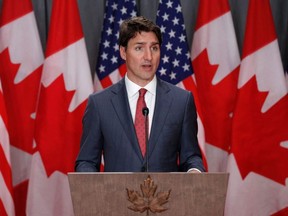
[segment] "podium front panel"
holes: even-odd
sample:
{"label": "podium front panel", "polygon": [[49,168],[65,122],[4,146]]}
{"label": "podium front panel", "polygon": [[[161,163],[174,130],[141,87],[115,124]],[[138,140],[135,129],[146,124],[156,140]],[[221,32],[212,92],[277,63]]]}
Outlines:
{"label": "podium front panel", "polygon": [[[203,173],[199,174],[183,173],[68,173],[68,176],[75,216],[144,216],[148,215],[151,216],[155,215],[164,216],[210,216],[223,215],[229,175],[228,173]],[[142,213],[130,209],[127,207],[138,207],[138,205],[129,201],[127,191],[134,191],[137,196],[143,196],[143,192],[140,187],[144,185],[144,181],[148,179],[148,175],[152,179],[154,186],[156,186],[154,197],[156,197],[171,191],[168,199],[166,203],[159,202],[159,209],[163,208],[168,209],[162,212],[154,213],[149,210]],[[153,197],[148,198],[153,200]]]}

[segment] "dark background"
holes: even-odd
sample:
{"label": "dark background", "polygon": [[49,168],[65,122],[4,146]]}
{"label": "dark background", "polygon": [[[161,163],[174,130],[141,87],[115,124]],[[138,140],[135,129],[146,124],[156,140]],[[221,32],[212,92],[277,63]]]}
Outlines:
{"label": "dark background", "polygon": [[[99,41],[100,43],[104,14],[106,0],[78,0],[78,4],[83,28],[91,70],[91,74],[93,75],[95,70],[98,53]],[[283,66],[287,71],[288,61],[288,0],[270,0],[279,45]],[[246,19],[247,11],[249,0],[229,0],[231,10],[238,44],[240,53],[241,55]],[[52,0],[32,0],[35,14],[43,49],[45,51],[47,37],[48,33],[49,21],[52,4]],[[200,0],[180,0],[186,28],[188,41],[190,49],[192,43],[194,28],[197,16],[198,4]],[[138,14],[146,17],[156,22],[156,12],[158,8],[159,0],[136,0],[138,12]],[[211,4],[215,4],[215,0],[211,0]],[[3,0],[0,0],[1,6]]]}

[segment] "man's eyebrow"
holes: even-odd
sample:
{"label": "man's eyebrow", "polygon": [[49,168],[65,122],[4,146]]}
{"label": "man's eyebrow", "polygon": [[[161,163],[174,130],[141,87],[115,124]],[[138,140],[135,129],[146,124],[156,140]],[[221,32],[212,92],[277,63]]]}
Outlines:
{"label": "man's eyebrow", "polygon": [[[147,42],[136,42],[135,45],[140,45],[147,44]],[[161,43],[157,42],[153,42],[150,44],[155,45],[159,45]]]}

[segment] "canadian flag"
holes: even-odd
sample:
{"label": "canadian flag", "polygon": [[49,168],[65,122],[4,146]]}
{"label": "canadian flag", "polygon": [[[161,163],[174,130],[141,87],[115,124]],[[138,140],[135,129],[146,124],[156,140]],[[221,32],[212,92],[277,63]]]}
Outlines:
{"label": "canadian flag", "polygon": [[93,85],[82,28],[77,2],[76,0],[53,0],[52,11],[47,44],[46,56],[43,68],[43,72],[41,80],[41,86],[36,116],[35,137],[37,152],[33,155],[30,182],[28,191],[27,210],[28,216],[49,216],[53,215],[62,216],[73,215],[73,210],[67,175],[68,172],[74,171],[74,163],[79,150],[82,127],[82,117],[85,109],[88,96],[93,92]]}
{"label": "canadian flag", "polygon": [[7,113],[8,123],[8,129],[11,146],[10,145],[14,192],[16,215],[25,215],[25,211],[27,190],[30,171],[32,153],[34,152],[33,140],[35,123],[34,119],[37,100],[39,89],[42,66],[44,58],[36,23],[35,17],[30,0],[2,0],[2,10],[0,20],[0,77],[2,82],[3,92]]}
{"label": "canadian flag", "polygon": [[211,4],[210,0],[200,0],[199,5],[198,14],[195,31],[193,38],[191,53],[193,66],[197,85],[199,99],[201,106],[203,123],[205,132],[206,146],[206,154],[208,165],[209,172],[221,172],[226,171],[228,155],[230,150],[231,142],[232,118],[237,90],[237,82],[240,62],[240,58],[229,4],[227,0],[219,0],[216,4]]}
{"label": "canadian flag", "polygon": [[249,3],[246,27],[238,85],[238,93],[236,106],[233,117],[232,141],[231,155],[229,156],[228,169],[230,173],[230,177],[226,202],[225,214],[234,216],[241,215],[270,215],[279,216],[288,214],[288,128],[288,97],[283,68],[282,64],[269,0],[250,0]]}
{"label": "canadian flag", "polygon": [[0,215],[5,216],[14,216],[15,214],[15,210],[13,197],[12,176],[11,170],[10,149],[10,145],[8,133],[7,128],[7,116],[5,108],[3,93],[2,94],[1,78],[0,81],[0,189],[1,187],[0,194]]}

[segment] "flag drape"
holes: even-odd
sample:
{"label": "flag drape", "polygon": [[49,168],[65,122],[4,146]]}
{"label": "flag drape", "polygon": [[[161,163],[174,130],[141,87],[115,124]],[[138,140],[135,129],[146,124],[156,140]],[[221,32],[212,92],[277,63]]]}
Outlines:
{"label": "flag drape", "polygon": [[232,125],[232,142],[231,155],[229,156],[228,169],[230,176],[225,213],[227,215],[283,215],[279,212],[287,212],[288,198],[287,178],[288,174],[287,166],[288,162],[288,97],[283,68],[282,64],[269,0],[257,1],[259,0],[250,0],[249,4],[241,63],[239,75],[237,100]]}
{"label": "flag drape", "polygon": [[88,59],[77,2],[76,0],[54,0],[53,4],[43,72],[36,115],[35,134],[35,139],[37,151],[33,155],[30,180],[28,192],[27,211],[28,215],[55,215],[62,216],[73,215],[73,211],[71,197],[68,182],[67,173],[74,171],[74,163],[80,146],[81,126],[82,117],[85,109],[88,96],[93,92],[93,86]]}
{"label": "flag drape", "polygon": [[33,137],[35,121],[34,120],[42,67],[44,58],[32,5],[31,0],[16,1],[18,0],[3,0],[0,21],[0,77],[2,82],[3,94],[7,111],[7,116],[9,123],[7,127],[9,133],[12,169],[16,215],[25,215],[26,197],[29,178],[32,153],[35,151],[33,143]]}
{"label": "flag drape", "polygon": [[198,14],[191,52],[193,67],[195,71],[195,75],[198,93],[203,115],[203,123],[205,131],[206,150],[209,172],[226,172],[228,154],[231,146],[231,139],[232,119],[236,96],[237,88],[237,83],[240,61],[239,53],[228,0],[223,0],[217,1],[217,4],[211,4],[209,0],[201,0],[199,3]]}
{"label": "flag drape", "polygon": [[100,45],[99,52],[96,69],[96,73],[94,77],[94,82],[95,90],[98,91],[111,85],[119,81],[123,77],[126,72],[126,68],[124,60],[120,57],[118,41],[119,37],[119,28],[121,24],[124,20],[137,15],[136,4],[135,0],[128,1],[122,0],[107,0],[106,3],[104,19]]}

